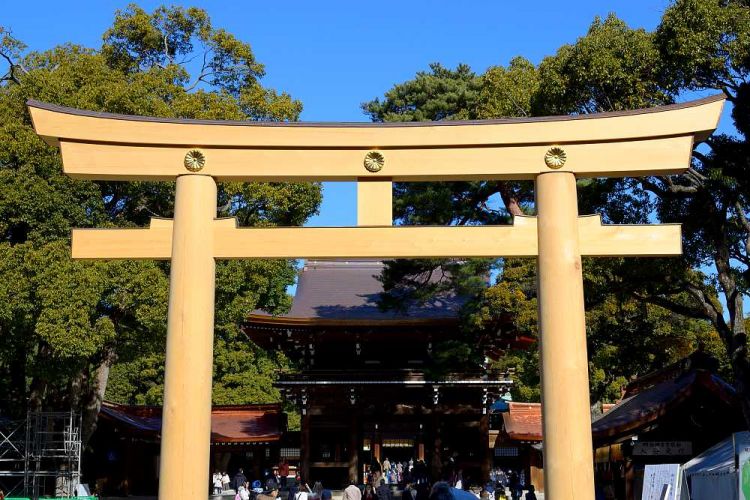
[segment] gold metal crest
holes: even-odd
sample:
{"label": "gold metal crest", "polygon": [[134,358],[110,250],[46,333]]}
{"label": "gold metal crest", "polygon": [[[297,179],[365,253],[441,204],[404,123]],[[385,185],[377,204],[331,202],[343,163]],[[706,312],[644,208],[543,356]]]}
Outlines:
{"label": "gold metal crest", "polygon": [[370,151],[365,155],[364,162],[364,167],[370,172],[374,173],[380,171],[384,165],[385,161],[383,154],[377,151]]}
{"label": "gold metal crest", "polygon": [[204,167],[206,162],[206,158],[204,153],[198,149],[194,149],[189,151],[185,156],[184,161],[184,165],[189,171],[194,172],[198,172]]}
{"label": "gold metal crest", "polygon": [[567,154],[561,147],[555,146],[549,149],[546,153],[544,157],[545,164],[550,168],[554,169],[558,169],[562,167],[565,163],[567,159]]}

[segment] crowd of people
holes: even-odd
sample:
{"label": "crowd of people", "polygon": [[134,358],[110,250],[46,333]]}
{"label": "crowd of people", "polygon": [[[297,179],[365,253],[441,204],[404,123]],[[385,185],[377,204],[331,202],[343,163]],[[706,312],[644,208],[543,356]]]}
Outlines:
{"label": "crowd of people", "polygon": [[[362,485],[352,480],[343,491],[341,500],[393,500],[395,491],[401,491],[402,500],[537,500],[533,485],[526,483],[524,474],[509,470],[495,469],[491,471],[489,481],[483,484],[464,476],[463,471],[449,459],[442,472],[442,481],[430,483],[428,467],[424,460],[392,461],[386,458],[382,463],[372,462]],[[211,479],[215,495],[234,495],[234,500],[276,500],[281,497],[287,500],[332,500],[332,492],[319,481],[311,486],[301,477],[289,478],[289,465],[285,460],[272,471],[267,471],[263,480],[256,479],[251,484],[241,468],[230,481],[228,473],[216,471]]]}
{"label": "crowd of people", "polygon": [[398,484],[402,485],[411,484],[419,484],[427,482],[429,477],[427,465],[423,460],[417,460],[416,462],[412,459],[402,462],[392,462],[386,457],[382,464],[373,463],[370,468],[370,473],[373,482],[375,476],[379,471],[381,480],[387,485],[391,485]]}
{"label": "crowd of people", "polygon": [[213,495],[234,495],[234,500],[275,500],[279,494],[279,482],[274,476],[264,483],[256,479],[251,483],[245,475],[243,469],[239,468],[237,472],[231,480],[229,476],[226,472],[215,471],[212,476]]}
{"label": "crowd of people", "polygon": [[[495,469],[491,471],[489,481],[483,484],[464,476],[462,469],[456,466],[453,458],[449,458],[442,469],[442,480],[430,485],[428,467],[424,461],[411,459],[407,462],[392,462],[386,457],[382,464],[372,463],[370,474],[364,487],[363,496],[364,500],[392,500],[392,486],[397,485],[403,492],[401,497],[405,500],[496,500],[506,499],[519,500],[537,500],[534,486],[526,483],[524,473],[510,470]],[[451,496],[443,498],[447,487]]]}

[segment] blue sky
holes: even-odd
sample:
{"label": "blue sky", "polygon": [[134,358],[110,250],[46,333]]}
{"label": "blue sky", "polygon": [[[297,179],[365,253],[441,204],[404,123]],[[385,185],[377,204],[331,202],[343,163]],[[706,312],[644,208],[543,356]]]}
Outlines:
{"label": "blue sky", "polygon": [[[173,2],[178,5],[202,7],[209,12],[214,26],[224,28],[251,44],[258,60],[266,65],[267,75],[262,82],[267,86],[288,92],[304,104],[302,119],[310,121],[366,121],[359,104],[381,95],[394,84],[409,79],[433,61],[452,67],[464,61],[479,73],[492,65],[505,64],[517,54],[536,62],[585,33],[593,18],[615,12],[631,26],[651,30],[656,26],[668,2],[663,0],[639,0],[562,2],[547,0],[530,2],[413,0],[343,1],[339,0],[297,1],[214,1]],[[111,0],[55,2],[43,0],[29,3],[7,1],[0,24],[13,30],[14,35],[36,51],[68,41],[97,48],[102,33],[110,26],[116,9],[125,7],[129,2]],[[326,183],[320,215],[309,221],[308,225],[354,225],[356,220],[355,187],[350,183]],[[139,1],[139,5],[149,11],[165,2]]]}

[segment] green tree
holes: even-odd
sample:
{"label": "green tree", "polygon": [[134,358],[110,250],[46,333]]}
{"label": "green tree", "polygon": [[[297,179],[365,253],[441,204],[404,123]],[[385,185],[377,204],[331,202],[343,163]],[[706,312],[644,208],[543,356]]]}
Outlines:
{"label": "green tree", "polygon": [[[734,107],[733,117],[741,137],[716,137],[696,152],[692,169],[683,176],[631,179],[593,179],[579,182],[580,213],[601,213],[607,223],[683,222],[686,254],[680,259],[585,259],[584,268],[593,401],[614,399],[626,380],[685,356],[697,341],[705,341],[724,361],[731,355],[734,379],[748,402],[747,359],[742,301],[748,270],[747,157],[743,119],[749,123],[745,99],[750,25],[747,3],[692,0],[676,2],[668,8],[656,33],[630,28],[615,16],[594,20],[586,35],[535,65],[517,57],[506,67],[494,67],[474,79],[480,88],[462,111],[446,104],[452,102],[430,93],[441,86],[432,81],[427,87],[423,73],[386,93],[386,100],[362,105],[374,120],[448,119],[470,117],[490,118],[613,111],[667,104],[693,90],[725,89]],[[527,184],[476,182],[434,185],[396,185],[396,216],[406,223],[469,224],[501,223],[523,213],[534,213],[532,187]],[[535,309],[534,262],[509,259],[498,262],[498,283],[476,296],[467,309],[467,329],[495,328],[506,310],[513,313],[510,330],[535,335]],[[536,352],[510,354],[500,362],[523,373],[516,388],[519,396],[537,398]],[[384,281],[391,287],[444,263],[422,262],[422,268],[393,262]],[[718,293],[725,295],[730,321],[725,321]],[[431,112],[419,114],[413,110],[419,106]],[[398,97],[398,107],[386,101]],[[445,70],[432,79],[451,74]]]}
{"label": "green tree", "polygon": [[[62,175],[59,153],[35,136],[25,104],[29,98],[89,110],[164,117],[247,120],[297,120],[302,103],[260,84],[265,69],[254,57],[250,45],[213,26],[205,10],[163,6],[149,13],[134,5],[118,12],[99,49],[68,44],[32,53],[6,29],[0,28],[0,54],[6,71],[0,82],[0,279],[0,336],[0,391],[8,396],[2,407],[20,414],[30,408],[75,408],[84,412],[84,437],[92,433],[103,396],[122,402],[157,403],[161,400],[169,264],[146,261],[91,262],[71,261],[68,247],[71,227],[133,227],[146,225],[152,216],[172,216],[175,187],[169,183],[133,182],[125,183],[79,181]],[[278,370],[290,366],[286,359],[253,346],[239,330],[246,313],[257,308],[280,313],[291,304],[285,288],[296,278],[293,261],[223,261],[217,264],[214,401],[238,403],[279,400],[271,384]],[[298,225],[316,212],[322,196],[319,184],[265,183],[227,183],[219,186],[219,216],[236,216],[242,225]]]}
{"label": "green tree", "polygon": [[[718,135],[711,138],[702,149],[694,152],[692,167],[688,174],[675,178],[644,179],[640,185],[657,199],[656,210],[662,220],[684,222],[685,244],[694,265],[712,269],[709,277],[694,273],[679,274],[670,280],[685,289],[691,299],[688,303],[666,303],[658,294],[649,300],[690,316],[709,320],[721,338],[731,361],[735,382],[742,395],[743,409],[746,420],[750,423],[750,367],[748,360],[744,297],[748,292],[748,278],[750,274],[750,150],[750,32],[750,5],[745,1],[676,0],[667,10],[657,30],[655,41],[665,61],[664,80],[673,88],[689,90],[722,90],[730,103],[736,133],[732,135]],[[717,294],[723,296],[727,314],[715,298]]]}

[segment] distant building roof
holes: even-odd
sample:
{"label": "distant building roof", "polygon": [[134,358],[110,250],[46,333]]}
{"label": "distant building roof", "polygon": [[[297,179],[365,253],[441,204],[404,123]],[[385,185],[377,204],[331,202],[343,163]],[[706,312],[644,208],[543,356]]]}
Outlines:
{"label": "distant building roof", "polygon": [[[300,273],[296,294],[290,311],[286,314],[278,316],[279,319],[296,320],[344,320],[352,322],[370,321],[437,320],[456,319],[460,308],[466,299],[451,293],[442,294],[427,303],[422,303],[409,306],[402,310],[380,310],[379,299],[384,290],[379,278],[385,265],[383,261],[363,260],[351,261],[307,261]],[[257,310],[250,317],[251,321],[272,317],[266,313]]]}
{"label": "distant building roof", "polygon": [[[282,412],[280,404],[259,405],[216,406],[212,408],[211,443],[246,443],[279,441],[285,428],[285,417]],[[124,405],[104,401],[100,411],[100,417],[113,423],[128,432],[144,437],[158,438],[161,431],[162,419],[162,407],[146,406]]]}
{"label": "distant building roof", "polygon": [[[540,403],[531,403],[513,402],[507,401],[508,411],[502,413],[504,432],[508,439],[516,441],[542,441],[542,409]],[[602,404],[602,411],[606,413],[616,406],[613,404]]]}
{"label": "distant building roof", "polygon": [[633,395],[625,398],[615,405],[612,409],[593,421],[592,429],[595,440],[613,442],[637,433],[642,429],[652,425],[681,403],[694,395],[698,389],[704,389],[731,407],[736,391],[719,377],[703,370],[691,370],[672,379],[666,380],[641,390]]}
{"label": "distant building roof", "polygon": [[530,403],[508,402],[509,410],[502,414],[505,433],[510,440],[521,441],[542,441],[542,416],[540,403]]}
{"label": "distant building roof", "polygon": [[[697,389],[704,389],[731,406],[736,391],[719,377],[703,370],[692,370],[675,378],[661,382],[641,390],[615,404],[605,404],[602,409],[604,413],[592,422],[592,431],[594,440],[600,442],[614,442],[635,434],[652,425],[681,403],[694,395]],[[502,413],[505,434],[508,439],[518,441],[542,441],[542,409],[540,403],[529,403],[509,402],[509,411]]]}
{"label": "distant building roof", "polygon": [[663,382],[673,380],[677,378],[682,374],[690,370],[706,370],[714,374],[718,369],[719,361],[710,354],[705,352],[700,348],[688,356],[658,370],[646,374],[631,382],[627,385],[622,399],[626,399],[638,393]]}

